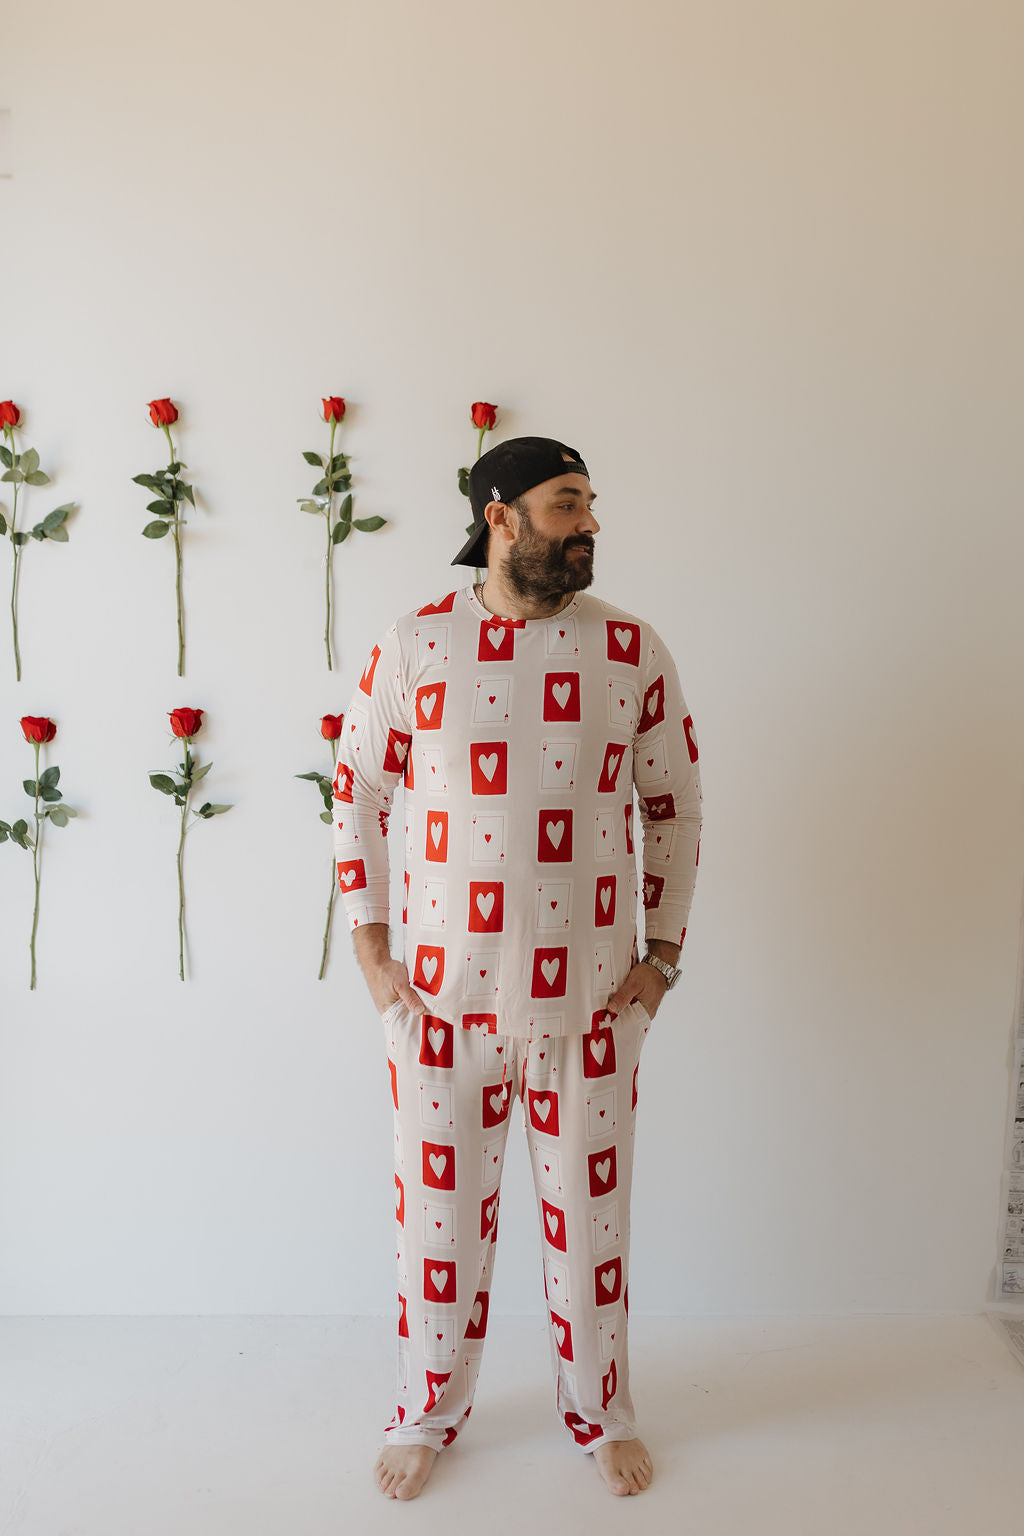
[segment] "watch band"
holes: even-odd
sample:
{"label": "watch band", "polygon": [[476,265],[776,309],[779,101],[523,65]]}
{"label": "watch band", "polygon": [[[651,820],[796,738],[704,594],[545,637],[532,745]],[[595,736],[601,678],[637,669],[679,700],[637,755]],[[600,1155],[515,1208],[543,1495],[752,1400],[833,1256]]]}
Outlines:
{"label": "watch band", "polygon": [[680,968],[676,968],[657,956],[647,951],[642,958],[642,963],[649,964],[662,973],[666,980],[668,988],[672,987],[678,979],[681,973]]}

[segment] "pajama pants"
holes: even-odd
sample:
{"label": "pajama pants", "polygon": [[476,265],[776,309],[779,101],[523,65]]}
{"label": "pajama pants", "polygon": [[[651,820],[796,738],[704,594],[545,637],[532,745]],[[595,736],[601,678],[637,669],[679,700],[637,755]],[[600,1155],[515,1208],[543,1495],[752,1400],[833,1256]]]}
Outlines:
{"label": "pajama pants", "polygon": [[628,1378],[627,1344],[629,1211],[638,1063],[651,1018],[637,1002],[582,1034],[533,1039],[453,1025],[433,1015],[416,1015],[399,999],[383,1014],[394,1107],[399,1309],[397,1412],[385,1431],[386,1444],[427,1444],[438,1450],[451,1444],[470,1414],[484,1344],[497,1232],[500,1179],[513,1099],[521,1099],[542,1234],[544,1280],[558,1417],[582,1449],[637,1434]]}

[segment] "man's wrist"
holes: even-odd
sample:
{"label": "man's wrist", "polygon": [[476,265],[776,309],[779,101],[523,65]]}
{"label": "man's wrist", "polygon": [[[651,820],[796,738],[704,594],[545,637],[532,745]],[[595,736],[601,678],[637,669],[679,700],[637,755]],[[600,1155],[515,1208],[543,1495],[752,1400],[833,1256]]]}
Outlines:
{"label": "man's wrist", "polygon": [[378,962],[391,957],[389,924],[383,923],[370,923],[356,926],[352,931],[353,941],[357,957],[361,964]]}
{"label": "man's wrist", "polygon": [[646,943],[646,950],[675,967],[677,964],[681,946],[671,941],[655,939],[648,939]]}

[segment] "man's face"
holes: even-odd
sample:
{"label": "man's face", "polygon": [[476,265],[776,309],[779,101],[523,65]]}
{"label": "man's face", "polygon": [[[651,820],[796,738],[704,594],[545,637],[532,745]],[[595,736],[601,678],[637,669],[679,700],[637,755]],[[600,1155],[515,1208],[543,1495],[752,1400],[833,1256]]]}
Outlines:
{"label": "man's face", "polygon": [[579,472],[557,476],[534,487],[521,498],[527,509],[525,515],[512,508],[510,516],[517,519],[516,537],[506,553],[502,569],[503,578],[514,592],[525,598],[544,599],[588,587],[593,579],[594,536],[600,527],[590,508],[597,495],[591,491],[589,479]]}

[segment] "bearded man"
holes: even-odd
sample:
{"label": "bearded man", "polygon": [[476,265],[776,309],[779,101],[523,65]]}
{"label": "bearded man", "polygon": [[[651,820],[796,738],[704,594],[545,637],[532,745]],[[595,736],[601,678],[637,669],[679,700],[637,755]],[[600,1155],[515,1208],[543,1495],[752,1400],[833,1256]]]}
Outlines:
{"label": "bearded man", "polygon": [[[475,463],[468,478],[475,530],[451,563],[488,569],[483,584],[463,586],[398,618],[373,648],[346,714],[335,781],[335,849],[339,883],[357,956],[385,1034],[394,1110],[399,1299],[397,1406],[373,1473],[384,1495],[408,1500],[419,1493],[440,1450],[451,1445],[469,1418],[486,1332],[502,1167],[512,1101],[520,1097],[542,1234],[545,1290],[558,1416],[574,1445],[591,1455],[612,1494],[637,1494],[649,1486],[654,1468],[634,1421],[627,1358],[629,1208],[640,1049],[666,992],[676,981],[699,859],[701,789],[697,744],[672,657],[650,623],[590,594],[597,532],[589,470],[576,450],[548,437],[519,437],[496,445]],[[395,787],[404,785],[406,827],[402,957],[391,955],[387,830]],[[637,945],[638,873],[633,836],[634,786],[641,820],[645,953]]]}

